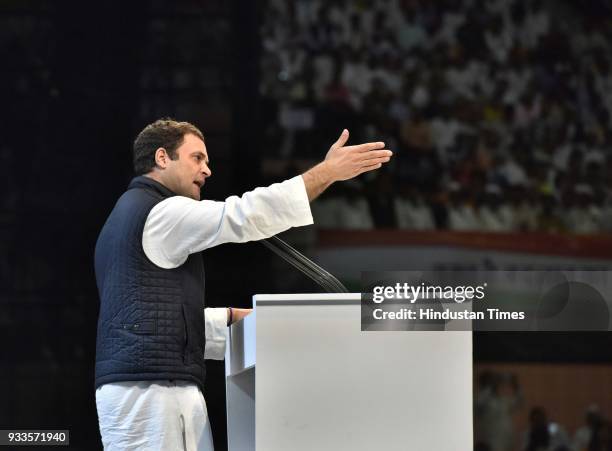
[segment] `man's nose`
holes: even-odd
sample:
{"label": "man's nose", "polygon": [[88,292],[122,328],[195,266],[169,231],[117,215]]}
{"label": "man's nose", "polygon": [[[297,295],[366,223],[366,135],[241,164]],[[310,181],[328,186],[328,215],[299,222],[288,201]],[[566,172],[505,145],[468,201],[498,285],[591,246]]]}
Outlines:
{"label": "man's nose", "polygon": [[210,168],[209,168],[207,164],[204,164],[202,167],[202,173],[206,176],[204,177],[208,177],[212,176],[212,172]]}

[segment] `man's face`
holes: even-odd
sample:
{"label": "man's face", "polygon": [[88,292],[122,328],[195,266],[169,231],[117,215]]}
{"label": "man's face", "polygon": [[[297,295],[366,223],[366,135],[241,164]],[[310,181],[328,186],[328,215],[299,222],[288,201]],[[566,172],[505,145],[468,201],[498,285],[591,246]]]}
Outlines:
{"label": "man's face", "polygon": [[173,160],[169,160],[167,166],[164,171],[164,184],[176,194],[192,198],[196,200],[200,200],[200,191],[205,182],[206,177],[211,177],[212,173],[208,165],[209,161],[206,147],[203,141],[195,135],[187,133],[184,137],[184,141],[176,150],[177,159]]}

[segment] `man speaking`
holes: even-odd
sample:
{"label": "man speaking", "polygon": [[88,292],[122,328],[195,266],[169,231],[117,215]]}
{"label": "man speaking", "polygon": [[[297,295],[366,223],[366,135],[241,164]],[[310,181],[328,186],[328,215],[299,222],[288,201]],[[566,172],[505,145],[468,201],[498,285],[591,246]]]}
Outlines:
{"label": "man speaking", "polygon": [[95,251],[95,270],[100,302],[97,336],[95,377],[97,410],[104,450],[213,450],[213,445],[205,401],[202,394],[205,376],[204,358],[223,359],[225,351],[225,327],[248,314],[246,309],[205,309],[205,282],[202,250],[227,242],[243,242],[267,238],[290,228],[313,224],[309,203],[336,181],[346,180],[379,168],[392,157],[381,141],[345,147],[349,134],[346,129],[331,147],[323,161],[303,174],[280,183],[228,198],[223,202],[200,200],[201,189],[212,174],[208,152],[201,131],[190,123],[164,119],[148,125],[134,141],[134,168],[136,176],[115,205],[99,235]]}

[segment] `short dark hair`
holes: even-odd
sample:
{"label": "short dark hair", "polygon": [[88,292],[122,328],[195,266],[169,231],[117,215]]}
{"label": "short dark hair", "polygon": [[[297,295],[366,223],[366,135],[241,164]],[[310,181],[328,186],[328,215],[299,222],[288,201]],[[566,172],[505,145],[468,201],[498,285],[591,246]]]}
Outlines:
{"label": "short dark hair", "polygon": [[162,118],[148,125],[139,133],[134,142],[133,149],[133,161],[134,171],[136,175],[141,175],[152,171],[155,166],[155,153],[158,148],[164,148],[172,160],[177,159],[176,150],[183,142],[185,134],[193,134],[204,141],[204,137],[201,131],[194,125],[188,122],[180,122],[170,118]]}

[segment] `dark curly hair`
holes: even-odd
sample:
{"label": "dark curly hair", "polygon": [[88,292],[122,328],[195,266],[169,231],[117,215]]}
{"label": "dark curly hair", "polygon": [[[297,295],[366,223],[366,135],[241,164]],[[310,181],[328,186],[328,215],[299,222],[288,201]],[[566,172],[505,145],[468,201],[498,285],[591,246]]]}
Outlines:
{"label": "dark curly hair", "polygon": [[180,122],[170,118],[162,118],[148,125],[139,133],[134,142],[133,149],[133,161],[134,171],[136,175],[142,175],[151,171],[155,166],[155,153],[158,148],[164,148],[167,152],[169,156],[173,160],[177,158],[176,149],[183,143],[185,134],[193,134],[204,141],[204,137],[201,131],[195,126],[188,122]]}

